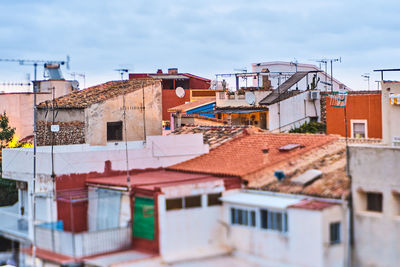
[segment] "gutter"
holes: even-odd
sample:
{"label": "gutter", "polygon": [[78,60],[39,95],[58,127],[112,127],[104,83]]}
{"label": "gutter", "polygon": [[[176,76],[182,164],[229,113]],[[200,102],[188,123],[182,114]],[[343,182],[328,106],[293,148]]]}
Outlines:
{"label": "gutter", "polygon": [[240,191],[242,192],[249,193],[255,193],[264,195],[275,196],[285,197],[297,199],[304,199],[311,200],[322,201],[331,203],[342,204],[347,204],[347,201],[343,199],[333,199],[329,198],[315,197],[304,195],[296,195],[292,194],[282,193],[268,191],[254,190],[248,189],[244,189]]}

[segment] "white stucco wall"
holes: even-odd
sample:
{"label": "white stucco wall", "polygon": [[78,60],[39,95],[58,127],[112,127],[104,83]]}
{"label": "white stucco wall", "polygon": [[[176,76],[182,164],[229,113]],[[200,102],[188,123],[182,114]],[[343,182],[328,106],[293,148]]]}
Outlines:
{"label": "white stucco wall", "polygon": [[268,115],[269,131],[278,131],[281,125],[281,131],[284,132],[289,131],[290,129],[298,127],[305,122],[310,120],[308,117],[318,117],[318,121],[320,121],[321,113],[320,100],[308,100],[308,92],[305,92],[284,100],[279,103],[276,103],[268,106],[269,111]]}
{"label": "white stucco wall", "polygon": [[385,144],[392,145],[393,138],[396,137],[400,138],[400,125],[399,121],[400,115],[400,105],[394,105],[390,104],[390,100],[389,98],[390,94],[400,94],[400,82],[395,82],[386,81],[382,82],[381,81],[382,95],[381,99],[382,103],[382,125],[383,141]]}
{"label": "white stucco wall", "polygon": [[[226,93],[227,92],[218,92],[216,96],[216,107],[250,107],[251,105],[247,103],[246,98],[245,100],[245,95],[239,96],[236,92],[233,99],[228,97]],[[258,103],[272,92],[270,91],[263,91],[259,90],[261,91],[255,91],[251,92],[254,93],[255,97],[255,106],[258,106]],[[223,96],[224,98],[221,97]]]}
{"label": "white stucco wall", "polygon": [[[335,205],[321,210],[313,210],[293,208],[287,208],[288,222],[288,232],[285,233],[273,230],[260,228],[261,220],[259,211],[260,207],[224,203],[224,220],[229,228],[227,238],[227,244],[231,246],[237,254],[243,257],[256,257],[265,262],[266,266],[302,266],[306,267],[319,266],[345,266],[346,258],[346,245],[347,240],[344,233],[347,229],[345,224],[347,208],[339,205]],[[256,211],[256,227],[230,224],[230,207],[239,208],[243,208]],[[342,234],[341,243],[337,244],[330,244],[329,240],[330,222],[341,222],[341,228]]]}
{"label": "white stucco wall", "polygon": [[[399,240],[400,232],[400,199],[395,197],[400,191],[400,181],[399,177],[400,169],[400,148],[392,147],[385,147],[377,145],[352,145],[350,148],[350,172],[352,179],[352,191],[354,202],[354,235],[355,239],[354,258],[356,266],[397,266],[400,261],[400,244]],[[369,192],[382,193],[383,197],[383,212],[378,212],[367,211],[365,198],[363,198],[363,192]]]}
{"label": "white stucco wall", "polygon": [[[222,214],[222,206],[207,206],[207,194],[212,193],[218,193],[224,191],[223,180],[219,180],[196,184],[191,184],[162,188],[163,194],[158,197],[159,208],[160,250],[161,257],[166,261],[170,262],[211,256],[227,252],[223,241],[226,234],[226,229],[221,222]],[[168,198],[174,198],[200,194],[202,197],[202,207],[174,210],[166,210],[165,201]]]}

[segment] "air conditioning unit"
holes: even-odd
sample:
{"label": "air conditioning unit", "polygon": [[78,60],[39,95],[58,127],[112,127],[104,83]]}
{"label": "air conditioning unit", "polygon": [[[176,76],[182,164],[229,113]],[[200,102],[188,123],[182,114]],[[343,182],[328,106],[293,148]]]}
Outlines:
{"label": "air conditioning unit", "polygon": [[316,100],[320,99],[320,91],[309,91],[309,95],[308,96],[309,100]]}

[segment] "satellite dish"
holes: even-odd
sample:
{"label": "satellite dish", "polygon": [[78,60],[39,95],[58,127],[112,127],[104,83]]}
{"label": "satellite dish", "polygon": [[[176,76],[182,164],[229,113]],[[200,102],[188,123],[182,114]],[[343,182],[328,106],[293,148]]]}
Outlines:
{"label": "satellite dish", "polygon": [[181,87],[177,87],[175,90],[176,95],[180,98],[183,98],[185,95],[185,90]]}
{"label": "satellite dish", "polygon": [[245,94],[245,98],[246,102],[250,105],[254,105],[255,103],[256,97],[255,99],[255,94],[252,92],[246,92]]}
{"label": "satellite dish", "polygon": [[79,82],[77,80],[73,80],[71,83],[71,85],[74,90],[78,90],[79,88]]}

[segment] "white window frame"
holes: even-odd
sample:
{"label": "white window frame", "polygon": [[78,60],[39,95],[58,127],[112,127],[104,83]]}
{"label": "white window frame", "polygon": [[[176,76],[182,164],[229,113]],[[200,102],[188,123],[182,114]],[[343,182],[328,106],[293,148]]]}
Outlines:
{"label": "white window frame", "polygon": [[[259,228],[258,219],[259,217],[257,209],[255,208],[240,206],[229,206],[229,212],[228,210],[229,216],[229,225],[237,227],[246,227],[252,229],[254,229]],[[233,223],[231,218],[232,214],[231,216],[232,209],[236,209],[245,210],[248,212],[248,221],[247,225],[243,224]],[[255,216],[255,226],[251,225],[251,212],[254,212]]]}
{"label": "white window frame", "polygon": [[354,126],[352,126],[356,123],[363,123],[365,126],[365,137],[363,138],[367,139],[368,137],[368,127],[367,120],[350,120],[351,132],[351,138],[355,138],[354,135]]}
{"label": "white window frame", "polygon": [[[289,231],[288,224],[289,217],[286,209],[282,209],[264,208],[259,208],[258,212],[259,216],[258,215],[259,222],[259,226],[258,228],[262,231],[274,232],[282,234],[287,235]],[[276,229],[268,228],[263,228],[261,224],[261,210],[266,210],[268,211],[268,215],[267,222],[268,220],[268,225],[272,225],[271,216],[271,212],[276,213],[281,213],[282,219],[282,229],[281,231]]]}

